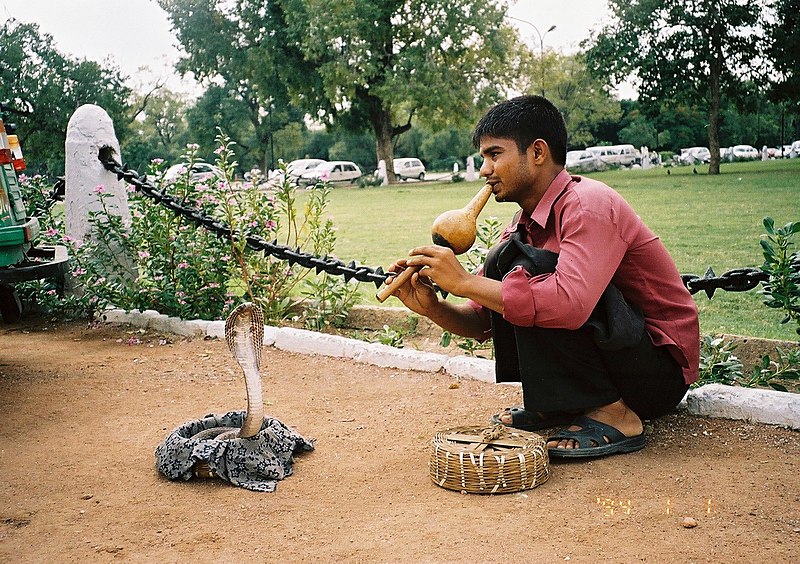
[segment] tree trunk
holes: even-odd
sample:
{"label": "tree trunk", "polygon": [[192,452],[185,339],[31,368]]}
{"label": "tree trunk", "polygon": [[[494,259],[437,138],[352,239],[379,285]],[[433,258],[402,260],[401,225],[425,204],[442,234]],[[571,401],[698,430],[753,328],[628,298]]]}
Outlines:
{"label": "tree trunk", "polygon": [[384,106],[381,100],[374,97],[370,97],[369,104],[369,114],[376,141],[376,151],[378,163],[381,159],[386,163],[387,179],[390,184],[396,182],[396,177],[393,165],[393,155],[392,136],[391,115],[390,108]]}
{"label": "tree trunk", "polygon": [[709,124],[708,133],[709,148],[711,155],[708,174],[720,174],[720,144],[719,140],[720,118],[720,95],[719,74],[714,73],[712,69],[710,92]]}
{"label": "tree trunk", "polygon": [[709,165],[708,174],[716,175],[720,174],[720,144],[719,140],[720,120],[720,79],[722,71],[723,57],[721,42],[721,34],[716,25],[712,30],[711,39],[712,54],[709,79],[710,85],[708,140],[711,157]]}

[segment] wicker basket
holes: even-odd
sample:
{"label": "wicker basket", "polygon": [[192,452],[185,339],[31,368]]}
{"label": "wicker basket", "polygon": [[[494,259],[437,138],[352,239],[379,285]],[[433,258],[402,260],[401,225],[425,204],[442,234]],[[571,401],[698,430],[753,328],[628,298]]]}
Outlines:
{"label": "wicker basket", "polygon": [[550,477],[550,468],[545,439],[538,434],[509,428],[501,424],[490,428],[474,427],[456,427],[436,434],[433,439],[429,467],[431,479],[441,487],[462,492],[491,494],[515,492],[533,488],[545,482]]}

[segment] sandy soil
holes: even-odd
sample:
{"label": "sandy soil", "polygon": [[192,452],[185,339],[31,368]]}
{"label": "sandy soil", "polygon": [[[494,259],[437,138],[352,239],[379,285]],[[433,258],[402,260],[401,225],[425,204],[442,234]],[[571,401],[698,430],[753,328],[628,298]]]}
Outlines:
{"label": "sandy soil", "polygon": [[[800,554],[800,433],[776,427],[674,414],[648,424],[649,447],[640,452],[588,462],[553,462],[551,480],[531,491],[499,495],[462,494],[437,487],[428,477],[429,443],[435,432],[455,426],[484,424],[492,413],[519,401],[519,388],[466,380],[457,382],[447,375],[379,368],[340,360],[265,349],[264,388],[268,412],[316,442],[316,451],[297,456],[294,475],[279,483],[276,493],[254,493],[217,480],[167,481],[154,470],[154,449],[175,426],[206,414],[244,408],[244,387],[239,369],[222,341],[190,340],[110,325],[58,324],[29,320],[0,327],[0,402],[7,421],[0,432],[2,476],[0,499],[0,562],[220,562],[224,561],[471,562],[799,562]],[[696,528],[683,527],[686,516],[696,520]]]}

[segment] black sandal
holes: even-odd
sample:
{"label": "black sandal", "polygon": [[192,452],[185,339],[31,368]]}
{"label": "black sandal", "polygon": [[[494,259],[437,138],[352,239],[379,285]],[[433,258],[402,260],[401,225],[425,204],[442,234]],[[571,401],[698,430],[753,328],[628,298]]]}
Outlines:
{"label": "black sandal", "polygon": [[577,447],[571,449],[554,447],[548,448],[549,457],[574,458],[592,458],[604,456],[611,454],[632,452],[642,449],[645,445],[645,437],[644,432],[637,436],[627,437],[614,427],[584,416],[580,416],[572,421],[572,425],[581,426],[579,430],[573,431],[565,429],[553,436],[548,437],[547,441],[575,440]]}

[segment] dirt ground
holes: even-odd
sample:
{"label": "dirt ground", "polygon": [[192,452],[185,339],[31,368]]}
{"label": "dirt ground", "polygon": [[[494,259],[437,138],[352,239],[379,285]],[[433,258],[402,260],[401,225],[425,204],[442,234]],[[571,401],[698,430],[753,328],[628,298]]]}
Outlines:
{"label": "dirt ground", "polygon": [[[437,431],[457,426],[484,424],[492,413],[520,401],[520,389],[432,373],[380,368],[348,361],[265,349],[263,377],[267,412],[316,441],[316,451],[297,456],[293,475],[280,482],[275,493],[255,493],[215,480],[167,481],[154,470],[154,449],[173,428],[192,418],[244,408],[245,394],[241,373],[223,342],[153,334],[123,326],[49,323],[40,319],[0,327],[0,406],[7,417],[0,433],[0,562],[214,562],[233,561],[366,562],[800,562],[800,433],[776,427],[675,414],[647,424],[649,447],[636,453],[583,462],[552,462],[552,478],[536,489],[503,495],[464,494],[439,488],[429,479],[430,440]],[[696,520],[696,528],[683,527],[686,516]]]}

